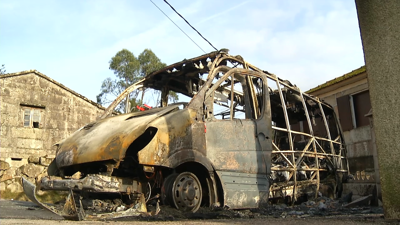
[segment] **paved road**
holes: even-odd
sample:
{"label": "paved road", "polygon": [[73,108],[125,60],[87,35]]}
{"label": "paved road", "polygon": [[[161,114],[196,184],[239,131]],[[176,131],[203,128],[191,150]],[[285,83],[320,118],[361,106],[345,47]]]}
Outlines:
{"label": "paved road", "polygon": [[[268,224],[277,224],[281,225],[292,224],[299,225],[304,224],[308,225],[331,224],[343,225],[346,224],[350,225],[359,224],[399,224],[399,221],[386,221],[378,215],[371,217],[359,218],[343,217],[323,217],[301,218],[302,219],[294,218],[280,218],[246,219],[240,219],[194,220],[168,221],[139,221],[135,220],[111,221],[82,221],[78,224],[105,224],[109,225],[110,223],[119,225],[136,223],[134,224],[171,225],[192,224],[203,225],[204,223],[211,224],[216,224],[220,225],[225,224],[251,224],[255,225]],[[72,221],[67,221],[60,217],[39,207],[32,202],[0,200],[0,225],[11,224],[30,224],[41,225],[55,223],[58,225],[71,224],[75,224],[78,222]]]}
{"label": "paved road", "polygon": [[[2,222],[4,218],[5,219],[24,219],[35,220],[39,219],[52,220],[63,220],[63,218],[46,210],[43,209],[34,203],[30,202],[22,201],[16,201],[6,200],[0,199],[0,218]],[[0,223],[3,224],[3,222]]]}

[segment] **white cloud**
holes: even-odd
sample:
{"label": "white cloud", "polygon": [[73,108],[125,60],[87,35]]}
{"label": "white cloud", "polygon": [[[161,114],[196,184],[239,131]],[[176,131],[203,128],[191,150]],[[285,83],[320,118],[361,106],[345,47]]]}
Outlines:
{"label": "white cloud", "polygon": [[245,4],[249,3],[250,0],[249,0],[238,3],[235,2],[233,2],[237,4],[227,9],[210,16],[207,17],[199,21],[199,22],[195,24],[198,25],[202,23],[206,22],[210,20],[215,20],[213,19],[219,18],[224,15],[231,11],[232,11],[239,8],[239,7],[243,7]]}
{"label": "white cloud", "polygon": [[322,13],[312,5],[296,5],[289,9],[275,8],[279,5],[270,4],[266,7],[260,7],[248,11],[248,16],[243,17],[239,24],[248,24],[248,26],[237,28],[237,26],[223,29],[216,41],[216,45],[229,48],[232,54],[241,54],[246,60],[262,69],[275,73],[282,78],[291,80],[305,91],[335,77],[339,76],[363,65],[363,57],[355,8],[349,8],[339,4],[335,4]]}
{"label": "white cloud", "polygon": [[[114,75],[108,68],[108,61],[120,50],[125,48],[137,55],[146,48],[152,49],[161,60],[169,64],[204,53],[195,45],[159,11],[149,1],[97,1],[90,0],[65,2],[55,1],[22,2],[0,1],[0,20],[2,31],[0,38],[0,47],[2,51],[0,63],[5,63],[8,73],[35,68],[63,84],[93,100],[99,91],[101,83],[105,78]],[[200,1],[173,1],[168,1],[217,48],[228,48],[233,55],[241,54],[247,61],[260,68],[267,70],[298,85],[304,91],[319,84],[357,68],[364,63],[355,5],[344,1],[263,1],[259,0],[241,1],[218,1],[211,3]],[[214,51],[211,47],[162,1],[152,0],[206,51]]]}

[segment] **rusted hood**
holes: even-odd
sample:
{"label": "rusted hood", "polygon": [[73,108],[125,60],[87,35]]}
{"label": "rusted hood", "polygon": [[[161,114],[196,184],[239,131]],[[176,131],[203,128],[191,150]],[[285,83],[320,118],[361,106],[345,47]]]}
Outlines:
{"label": "rusted hood", "polygon": [[57,144],[58,146],[56,158],[57,165],[59,168],[72,165],[90,162],[109,160],[119,160],[124,156],[127,149],[131,143],[145,131],[149,123],[155,119],[178,109],[178,105],[173,105],[168,107],[151,109],[146,111],[132,113],[106,118],[86,125],[78,130],[68,138]]}

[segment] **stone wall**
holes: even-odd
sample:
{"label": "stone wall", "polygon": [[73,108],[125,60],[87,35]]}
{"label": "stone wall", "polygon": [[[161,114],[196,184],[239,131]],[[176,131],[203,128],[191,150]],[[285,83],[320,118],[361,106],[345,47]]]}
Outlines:
{"label": "stone wall", "polygon": [[8,74],[0,76],[1,127],[0,134],[0,159],[2,164],[0,181],[2,189],[13,185],[13,181],[23,175],[27,175],[27,170],[33,170],[35,171],[44,170],[48,161],[54,158],[56,150],[54,144],[72,134],[73,132],[89,122],[94,121],[102,114],[104,108],[80,95],[48,77],[36,71],[26,71],[13,74]]}
{"label": "stone wall", "polygon": [[22,186],[20,184],[21,180],[21,176],[23,176],[33,183],[35,183],[35,179],[39,177],[47,175],[47,169],[51,162],[52,162],[53,158],[32,156],[28,158],[28,164],[23,164],[19,167],[15,166],[11,167],[10,164],[0,159],[0,191],[4,191],[7,189],[12,192],[16,193],[23,192]]}

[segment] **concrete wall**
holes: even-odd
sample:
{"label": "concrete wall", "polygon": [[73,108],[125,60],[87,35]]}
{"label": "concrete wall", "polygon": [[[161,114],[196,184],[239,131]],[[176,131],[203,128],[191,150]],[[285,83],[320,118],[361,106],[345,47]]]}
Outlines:
{"label": "concrete wall", "polygon": [[[19,177],[24,170],[23,166],[27,164],[30,156],[30,162],[41,166],[46,166],[49,160],[55,156],[55,143],[65,138],[84,125],[97,119],[104,110],[101,106],[83,97],[42,74],[36,71],[27,71],[16,74],[10,74],[0,77],[1,127],[0,134],[0,158],[2,165],[0,169],[1,180],[1,185],[0,189],[4,189],[14,179]],[[40,123],[39,128],[24,127],[24,109],[33,108],[40,111]],[[43,168],[37,170],[34,174]]]}
{"label": "concrete wall", "polygon": [[400,181],[400,120],[398,116],[400,109],[399,87],[400,79],[400,1],[396,0],[388,0],[384,1],[376,0],[355,0],[356,4],[361,34],[370,90],[370,94],[373,112],[374,128],[379,162],[383,204],[385,213],[385,218],[390,219],[400,219],[400,197],[399,193]]}

